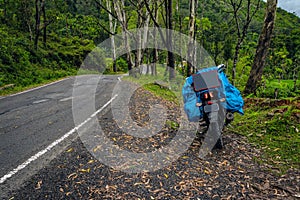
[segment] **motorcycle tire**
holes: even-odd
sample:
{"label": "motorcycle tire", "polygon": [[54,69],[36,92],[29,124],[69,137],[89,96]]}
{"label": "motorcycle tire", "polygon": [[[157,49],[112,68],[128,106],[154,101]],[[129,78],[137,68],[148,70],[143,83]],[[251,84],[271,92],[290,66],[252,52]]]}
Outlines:
{"label": "motorcycle tire", "polygon": [[223,142],[222,137],[220,137],[214,147],[214,149],[223,149],[224,145]]}

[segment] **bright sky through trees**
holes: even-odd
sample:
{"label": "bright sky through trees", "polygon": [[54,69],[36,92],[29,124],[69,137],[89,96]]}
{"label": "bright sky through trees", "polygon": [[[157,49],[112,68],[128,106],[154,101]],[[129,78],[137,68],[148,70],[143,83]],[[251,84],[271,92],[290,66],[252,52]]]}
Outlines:
{"label": "bright sky through trees", "polygon": [[[278,0],[278,7],[279,7],[283,9],[289,11],[287,12],[295,13],[299,18],[300,16],[300,0]],[[264,0],[265,2],[267,1],[265,0]]]}

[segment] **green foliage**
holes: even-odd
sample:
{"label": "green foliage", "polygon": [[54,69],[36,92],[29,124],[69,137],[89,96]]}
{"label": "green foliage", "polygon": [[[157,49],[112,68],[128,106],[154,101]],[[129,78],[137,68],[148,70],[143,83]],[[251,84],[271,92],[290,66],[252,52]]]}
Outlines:
{"label": "green foliage", "polygon": [[[109,35],[103,27],[109,30],[108,13],[93,1],[78,0],[74,1],[46,1],[46,21],[41,17],[41,27],[42,31],[45,21],[47,25],[47,42],[45,47],[40,40],[38,51],[34,50],[33,43],[35,35],[35,6],[33,1],[19,0],[21,1],[0,1],[0,20],[4,23],[0,24],[0,87],[12,83],[22,87],[60,76],[56,74],[74,74],[90,51],[99,43],[107,39]],[[216,64],[229,63],[228,75],[230,75],[237,30],[232,19],[232,8],[227,0],[208,0],[204,3],[199,2],[196,17],[196,39],[212,56]],[[300,19],[293,15],[282,10],[278,9],[275,31],[266,67],[264,72],[267,79],[292,79],[300,60]],[[247,36],[241,48],[240,58],[237,66],[238,88],[242,90],[246,82],[255,52],[258,38],[261,30],[265,12],[265,3],[262,2],[262,6],[251,22]],[[177,31],[188,34],[189,0],[183,0],[173,5],[174,13],[173,20]],[[138,13],[133,1],[125,1],[125,10],[129,29],[138,27]],[[112,73],[112,61],[108,60],[100,53],[99,57],[103,62],[97,61],[101,69],[105,67],[105,73]],[[158,22],[161,27],[165,27],[165,8],[161,5],[158,12]],[[123,73],[127,71],[126,59],[120,57],[116,62],[118,71]],[[159,51],[159,62],[165,62],[166,52]],[[271,91],[259,92],[262,96],[270,96]],[[286,94],[280,94],[280,96],[298,95],[297,91]],[[239,14],[240,19],[245,19],[245,12],[241,10]],[[118,22],[116,27],[117,33],[121,33],[121,27]],[[145,13],[145,6],[139,12]],[[180,57],[176,57],[176,62],[181,61]],[[46,73],[38,73],[44,69]],[[246,9],[246,3],[241,7]],[[150,27],[153,23],[150,19]],[[101,2],[105,7],[105,2]]]}
{"label": "green foliage", "polygon": [[[30,85],[38,84],[70,75],[75,74],[77,69],[79,68],[86,55],[94,48],[94,43],[90,40],[84,40],[77,37],[69,38],[63,38],[59,37],[55,34],[49,34],[48,39],[47,48],[40,44],[38,51],[33,50],[33,43],[24,35],[20,34],[16,37],[11,29],[6,27],[0,27],[0,50],[1,54],[0,59],[0,87],[10,84],[14,84],[17,91],[19,87],[26,87]],[[1,93],[7,93],[7,91],[1,91]]]}
{"label": "green foliage", "polygon": [[117,71],[126,72],[128,71],[128,67],[126,66],[128,66],[126,60],[121,57],[118,59],[117,59],[116,63],[117,67]]}
{"label": "green foliage", "polygon": [[[240,91],[244,91],[243,90],[249,77],[252,63],[252,60],[250,56],[242,56],[237,64],[236,71],[236,82],[235,80],[236,85],[235,85]],[[232,65],[230,61],[230,66],[228,66],[228,68],[227,72],[232,72],[231,71],[232,69]],[[229,76],[230,81],[231,79],[231,77]],[[230,75],[228,73],[226,74]]]}
{"label": "green foliage", "polygon": [[169,120],[167,120],[165,124],[171,129],[175,130],[179,130],[178,129],[180,126],[177,122]]}
{"label": "green foliage", "polygon": [[[281,81],[275,80],[270,80],[264,79],[264,81],[263,86],[258,89],[258,94],[260,97],[269,98],[276,98],[274,97],[281,99],[279,98],[293,97],[300,96],[300,91],[299,89],[295,91],[294,90],[294,81],[292,80],[279,80]],[[300,80],[298,80],[296,84],[296,88],[300,88]]]}
{"label": "green foliage", "polygon": [[[119,58],[114,62],[116,62],[117,70],[118,73],[127,73],[128,71],[128,65],[125,59],[121,57]],[[108,60],[107,58],[107,66],[105,71],[104,74],[114,74],[113,69],[113,61],[110,57]]]}

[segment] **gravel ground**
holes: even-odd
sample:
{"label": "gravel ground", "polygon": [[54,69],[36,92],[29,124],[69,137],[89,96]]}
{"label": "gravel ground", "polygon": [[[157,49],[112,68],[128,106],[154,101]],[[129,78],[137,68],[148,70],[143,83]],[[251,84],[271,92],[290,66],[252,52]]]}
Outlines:
{"label": "gravel ground", "polygon": [[[11,199],[300,199],[300,175],[299,170],[290,170],[284,175],[280,176],[270,172],[268,165],[255,163],[254,159],[260,157],[261,153],[247,142],[245,138],[232,133],[225,133],[224,138],[225,148],[221,150],[215,150],[203,160],[197,156],[201,142],[196,138],[187,152],[176,161],[164,168],[156,171],[131,174],[115,170],[103,164],[92,156],[79,138],[68,147],[62,154],[25,182],[24,186],[17,191],[12,191],[10,195]],[[104,133],[118,145],[125,149],[136,152],[152,151],[170,142],[176,134],[174,127],[166,126],[155,136],[145,139],[135,138],[122,132],[114,122],[111,111],[98,118]],[[146,126],[149,119],[148,110],[150,104],[162,103],[168,108],[167,117],[170,121],[177,121],[179,111],[174,104],[155,97],[148,92],[138,89],[132,98],[130,109],[132,118],[141,126]]]}

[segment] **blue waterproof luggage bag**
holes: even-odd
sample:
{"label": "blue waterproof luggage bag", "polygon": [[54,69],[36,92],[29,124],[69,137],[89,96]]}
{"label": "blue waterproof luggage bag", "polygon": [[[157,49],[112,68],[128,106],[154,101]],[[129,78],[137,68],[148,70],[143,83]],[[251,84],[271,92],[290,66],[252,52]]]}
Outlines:
{"label": "blue waterproof luggage bag", "polygon": [[[224,72],[219,70],[218,75],[220,83],[220,87],[216,88],[218,91],[220,98],[225,97],[227,101],[221,104],[227,111],[232,113],[237,112],[240,114],[244,114],[243,110],[244,102],[242,97],[240,91],[229,82]],[[203,110],[202,106],[198,107],[196,105],[197,103],[201,103],[200,92],[195,92],[193,86],[193,77],[191,76],[185,79],[186,80],[182,89],[182,93],[184,102],[184,109],[187,115],[189,121],[196,122],[200,120],[203,116]],[[198,71],[197,74],[208,72],[214,70],[218,70],[218,67],[211,67],[209,68],[205,68]]]}

